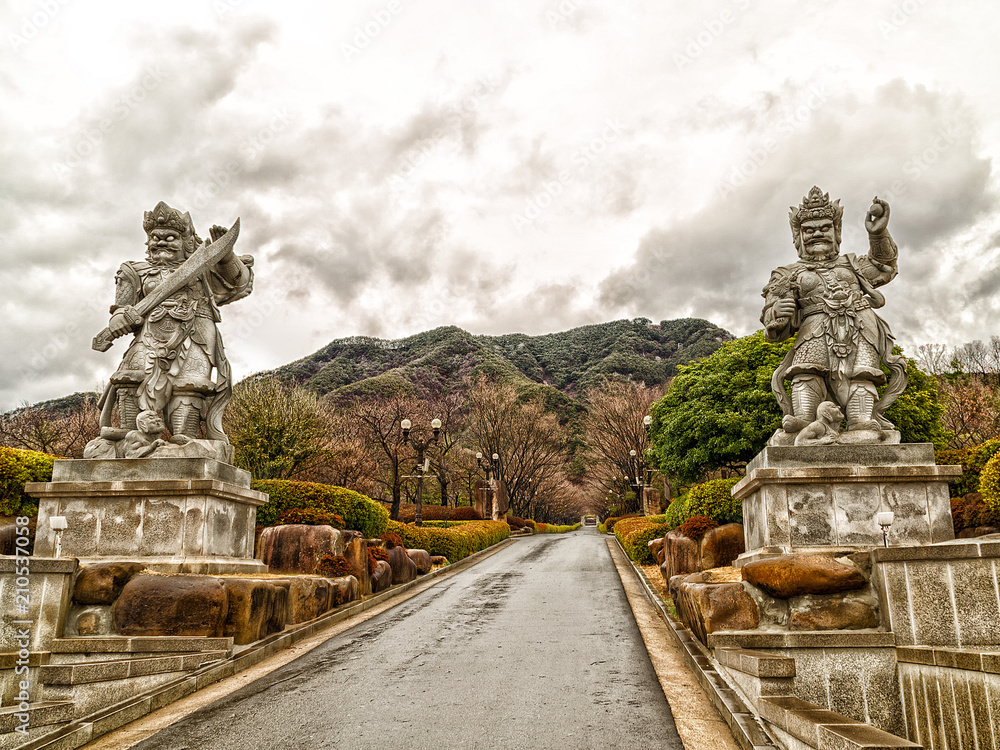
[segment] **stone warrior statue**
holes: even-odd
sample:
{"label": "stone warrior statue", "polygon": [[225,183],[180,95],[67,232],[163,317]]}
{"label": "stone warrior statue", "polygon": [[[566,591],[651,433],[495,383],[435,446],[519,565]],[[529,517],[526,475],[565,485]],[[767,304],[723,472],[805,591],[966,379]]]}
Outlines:
{"label": "stone warrior statue", "polygon": [[[145,412],[147,420],[162,416],[173,437],[147,456],[207,456],[231,462],[232,450],[222,426],[222,415],[232,393],[230,368],[217,325],[221,318],[218,307],[246,297],[252,290],[252,256],[236,256],[232,249],[239,232],[239,219],[230,230],[216,225],[210,229],[211,243],[204,243],[195,232],[189,213],[182,214],[162,201],[144,215],[143,227],[147,235],[146,261],[125,261],[116,274],[116,297],[108,327],[95,338],[93,348],[106,352],[114,338],[130,333],[135,334],[101,402],[101,436],[86,446],[85,458],[126,457],[126,435],[144,432],[136,417]],[[122,427],[112,427],[112,410],[117,403]],[[203,423],[206,439],[197,439]]]}
{"label": "stone warrior statue", "polygon": [[[893,338],[888,326],[874,311],[886,302],[876,288],[890,282],[897,274],[897,247],[887,231],[889,204],[875,197],[865,221],[870,247],[867,256],[839,255],[843,210],[839,200],[833,202],[819,188],[814,186],[798,208],[792,207],[789,218],[799,262],[775,269],[763,291],[765,302],[761,318],[768,341],[780,342],[797,333],[795,343],[773,375],[772,389],[785,414],[781,427],[771,439],[770,445],[792,445],[797,433],[817,420],[817,407],[824,401],[834,402],[846,416],[846,430],[835,439],[839,443],[899,442],[900,437],[883,413],[907,386],[904,360],[892,353]],[[879,364],[883,364],[891,371],[887,387],[880,399],[876,388],[888,382]],[[785,379],[791,379],[791,397],[784,389]]]}

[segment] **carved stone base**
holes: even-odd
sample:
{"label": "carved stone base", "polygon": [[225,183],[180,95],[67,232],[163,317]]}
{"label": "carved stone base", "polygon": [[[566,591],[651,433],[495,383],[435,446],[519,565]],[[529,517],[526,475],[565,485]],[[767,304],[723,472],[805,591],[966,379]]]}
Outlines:
{"label": "carved stone base", "polygon": [[26,491],[40,500],[35,555],[55,556],[57,536],[50,523],[51,516],[65,516],[69,528],[62,532],[60,557],[80,559],[81,565],[100,560],[138,561],[153,571],[204,573],[260,573],[268,570],[261,561],[253,559],[256,508],[267,501],[267,495],[250,489],[250,473],[206,458],[56,460],[51,483],[28,483]]}
{"label": "carved stone base", "polygon": [[735,498],[742,499],[746,549],[734,565],[776,554],[846,554],[883,545],[882,532],[873,519],[878,511],[893,511],[896,517],[888,535],[890,546],[924,545],[954,539],[947,482],[961,474],[961,466],[936,466],[931,444],[882,445],[767,447],[747,465],[747,476],[731,490]]}

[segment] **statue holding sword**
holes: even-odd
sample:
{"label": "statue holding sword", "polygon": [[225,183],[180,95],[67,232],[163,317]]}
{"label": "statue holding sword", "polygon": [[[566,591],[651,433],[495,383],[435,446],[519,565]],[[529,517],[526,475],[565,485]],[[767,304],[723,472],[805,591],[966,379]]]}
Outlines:
{"label": "statue holding sword", "polygon": [[[221,318],[218,308],[251,294],[253,279],[251,255],[237,256],[232,250],[239,233],[239,219],[229,228],[212,226],[209,242],[203,242],[196,233],[190,217],[160,201],[152,211],[144,213],[143,227],[147,235],[146,260],[123,262],[116,276],[116,293],[108,326],[95,337],[92,348],[107,352],[115,338],[135,334],[101,401],[101,435],[86,446],[85,458],[126,458],[126,436],[140,428],[136,420],[142,412],[162,418],[172,435],[171,440],[154,451],[152,457],[209,455],[224,459],[232,453],[222,425],[222,414],[232,394],[231,372],[217,325]],[[112,416],[115,405],[119,409],[120,428],[113,427]],[[201,426],[205,429],[205,439],[198,439]]]}

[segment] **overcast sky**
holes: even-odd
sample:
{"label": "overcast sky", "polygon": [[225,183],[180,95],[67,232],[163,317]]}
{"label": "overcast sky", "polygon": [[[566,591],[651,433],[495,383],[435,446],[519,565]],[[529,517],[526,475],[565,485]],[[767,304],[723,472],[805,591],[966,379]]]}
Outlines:
{"label": "overcast sky", "polygon": [[1000,154],[1000,9],[992,2],[822,0],[710,0],[698,3],[626,0],[505,0],[178,1],[156,4],[91,0],[8,0],[0,14],[0,249],[4,324],[0,330],[0,409],[97,387],[118,364],[125,342],[100,355],[89,342],[106,323],[119,263],[144,257],[142,215],[160,200],[191,213],[198,231],[243,219],[238,251],[256,256],[254,295],[223,309],[223,332],[237,378],[295,360],[337,338],[359,334],[393,339],[451,323],[475,333],[543,333],[626,317],[704,317],[741,336],[759,328],[760,291],[773,267],[796,260],[786,216],[815,183],[844,202],[844,252],[866,252],[863,214],[875,194],[891,203],[890,229],[901,248],[900,275],[885,291],[884,316],[905,348],[929,341],[955,344],[1000,333],[1000,220],[994,164]]}

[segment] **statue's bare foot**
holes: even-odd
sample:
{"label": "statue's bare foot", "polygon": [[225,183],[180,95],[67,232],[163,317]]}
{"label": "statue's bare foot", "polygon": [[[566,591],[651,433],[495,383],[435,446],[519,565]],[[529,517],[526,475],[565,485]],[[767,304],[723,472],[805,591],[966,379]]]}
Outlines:
{"label": "statue's bare foot", "polygon": [[873,419],[849,424],[847,428],[849,431],[870,430],[880,431],[882,428],[878,421]]}
{"label": "statue's bare foot", "polygon": [[790,415],[784,415],[782,422],[782,429],[787,433],[796,433],[800,431],[810,424],[812,422]]}

